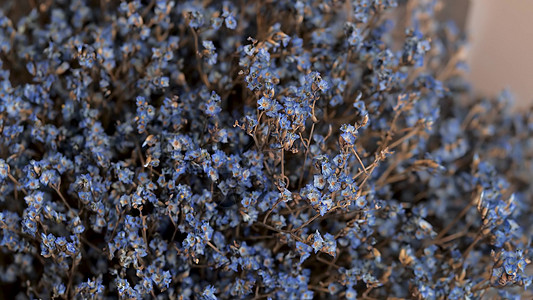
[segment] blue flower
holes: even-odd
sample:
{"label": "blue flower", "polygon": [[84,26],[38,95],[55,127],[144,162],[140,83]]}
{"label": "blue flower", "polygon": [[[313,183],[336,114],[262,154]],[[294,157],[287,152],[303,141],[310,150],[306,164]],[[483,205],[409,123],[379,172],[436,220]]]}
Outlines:
{"label": "blue flower", "polygon": [[317,229],[314,235],[313,234],[314,239],[313,240],[312,247],[316,253],[321,250],[324,244],[324,241],[319,231]]}
{"label": "blue flower", "polygon": [[216,54],[216,49],[212,41],[207,40],[203,40],[205,41],[202,41],[202,44],[205,49],[204,52],[203,52],[208,64],[211,65],[212,65],[216,64],[218,56],[217,52]]}
{"label": "blue flower", "polygon": [[237,25],[237,22],[234,17],[230,15],[231,16],[227,16],[224,21],[227,28],[232,29],[236,29]]}
{"label": "blue flower", "polygon": [[9,165],[4,161],[6,160],[0,159],[0,180],[4,180],[8,177],[9,173]]}
{"label": "blue flower", "polygon": [[210,285],[206,287],[202,293],[202,299],[209,300],[216,300],[218,299],[215,294],[216,292],[217,291],[215,287],[211,285]]}

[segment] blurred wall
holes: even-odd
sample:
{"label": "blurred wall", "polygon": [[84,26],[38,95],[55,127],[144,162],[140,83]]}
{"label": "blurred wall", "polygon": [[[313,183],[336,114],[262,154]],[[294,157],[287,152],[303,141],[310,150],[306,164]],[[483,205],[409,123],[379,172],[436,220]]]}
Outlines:
{"label": "blurred wall", "polygon": [[[499,93],[504,87],[509,87],[516,98],[516,107],[520,108],[533,104],[533,1],[527,0],[470,0],[466,28],[470,42],[468,61],[471,71],[469,75],[476,91],[483,95],[493,95]],[[446,0],[442,3],[446,5]]]}

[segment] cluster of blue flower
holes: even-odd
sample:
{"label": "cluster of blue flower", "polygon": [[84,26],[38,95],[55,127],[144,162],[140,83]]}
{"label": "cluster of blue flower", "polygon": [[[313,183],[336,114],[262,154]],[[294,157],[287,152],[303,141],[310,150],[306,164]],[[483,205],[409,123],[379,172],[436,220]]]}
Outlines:
{"label": "cluster of blue flower", "polygon": [[465,37],[452,23],[437,22],[438,0],[291,0],[269,1],[133,0],[113,1],[59,0],[42,2],[31,1],[27,12],[11,1],[0,12],[0,298],[35,299],[316,299],[473,299],[492,295],[515,300],[530,292],[530,275],[533,185],[529,185],[533,172],[533,112],[511,113],[511,97],[506,92],[494,99],[476,99],[463,78]]}

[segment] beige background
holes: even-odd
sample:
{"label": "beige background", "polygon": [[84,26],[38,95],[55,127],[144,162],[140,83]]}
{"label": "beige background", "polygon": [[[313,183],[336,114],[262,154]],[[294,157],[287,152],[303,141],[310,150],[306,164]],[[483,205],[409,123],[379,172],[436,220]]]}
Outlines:
{"label": "beige background", "polygon": [[533,104],[533,1],[527,0],[471,0],[469,4],[468,15],[466,19],[466,28],[470,42],[468,61],[471,70],[468,75],[473,84],[475,90],[481,95],[493,95],[498,93],[505,87],[510,88],[516,100],[515,104],[518,109]]}

